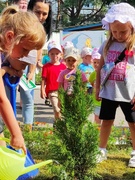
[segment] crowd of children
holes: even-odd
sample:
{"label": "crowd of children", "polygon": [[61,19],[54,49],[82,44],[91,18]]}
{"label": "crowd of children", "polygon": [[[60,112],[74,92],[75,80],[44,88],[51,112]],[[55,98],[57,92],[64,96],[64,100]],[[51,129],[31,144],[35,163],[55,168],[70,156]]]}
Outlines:
{"label": "crowd of children", "polygon": [[[48,62],[42,66],[42,75],[41,90],[40,95],[44,100],[45,98],[49,99],[53,107],[55,120],[59,120],[61,118],[60,109],[60,105],[58,95],[58,91],[61,87],[66,91],[69,96],[74,92],[73,83],[75,79],[76,71],[80,69],[82,76],[82,81],[86,84],[87,92],[93,97],[94,103],[94,122],[101,126],[100,135],[100,142],[99,146],[100,154],[97,160],[99,163],[107,158],[107,151],[106,149],[107,143],[115,117],[117,107],[119,106],[122,110],[128,123],[131,134],[133,149],[129,163],[129,167],[135,167],[135,127],[134,125],[135,119],[134,115],[135,111],[135,78],[134,74],[135,54],[134,56],[135,48],[134,46],[135,42],[135,8],[126,3],[120,3],[112,6],[103,19],[102,23],[105,29],[109,31],[108,38],[101,46],[100,48],[96,47],[93,48],[89,47],[85,47],[80,51],[74,47],[73,42],[66,42],[62,47],[58,42],[52,41],[48,43]],[[19,11],[16,6],[11,6],[4,10],[1,19],[1,35],[0,39],[1,43],[1,51],[6,53],[10,60],[12,69],[6,66],[1,67],[0,80],[1,85],[0,104],[0,109],[1,115],[11,134],[11,146],[18,148],[22,148],[26,153],[26,149],[23,137],[13,113],[11,106],[6,95],[2,79],[2,75],[7,72],[12,75],[17,75],[18,71],[24,68],[28,63],[20,63],[16,70],[13,64],[19,62],[18,58],[25,56],[33,49],[38,50],[42,48],[46,38],[45,30],[37,17],[33,14],[29,12]],[[126,47],[125,56],[119,63],[115,65],[105,84],[101,88],[101,70],[104,64],[117,61],[116,60]],[[28,22],[35,26],[34,31],[25,23]],[[16,33],[14,33],[20,25],[20,21],[22,26],[20,28]],[[50,38],[50,30],[46,33]],[[7,27],[6,21],[11,25]],[[36,15],[36,10],[32,10]],[[28,64],[32,64],[31,59]],[[0,61],[2,60],[0,52]],[[7,107],[10,113],[7,113]],[[48,10],[50,6],[47,4]],[[9,27],[12,27],[10,31]]]}
{"label": "crowd of children", "polygon": [[53,41],[49,42],[48,45],[48,56],[50,60],[49,62],[44,64],[42,68],[42,73],[41,94],[41,98],[46,99],[45,102],[47,101],[49,106],[51,101],[51,103],[54,111],[54,115],[55,119],[60,119],[60,110],[58,96],[58,88],[63,87],[65,91],[67,91],[67,95],[71,95],[73,91],[73,83],[75,79],[76,69],[80,70],[82,74],[82,80],[85,84],[86,82],[87,92],[91,95],[92,95],[94,102],[95,109],[94,110],[94,116],[95,114],[94,122],[100,125],[101,125],[101,121],[99,118],[100,106],[100,102],[96,101],[95,94],[95,87],[96,73],[97,67],[99,63],[100,58],[100,54],[98,52],[98,48],[95,48],[85,47],[80,51],[79,49],[75,48],[73,43],[69,41],[65,42],[66,43],[62,46],[57,42]]}

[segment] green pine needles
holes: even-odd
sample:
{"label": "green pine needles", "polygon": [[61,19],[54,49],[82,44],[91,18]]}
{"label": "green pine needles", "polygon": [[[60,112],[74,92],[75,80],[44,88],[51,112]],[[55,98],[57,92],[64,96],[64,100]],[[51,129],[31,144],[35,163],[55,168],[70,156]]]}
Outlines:
{"label": "green pine needles", "polygon": [[72,95],[68,95],[63,89],[60,89],[59,94],[59,99],[60,99],[62,119],[58,120],[54,123],[53,134],[50,138],[51,138],[48,144],[49,148],[50,155],[49,155],[51,159],[54,159],[59,162],[59,165],[52,167],[53,173],[57,179],[64,180],[92,180],[95,176],[96,158],[98,151],[98,137],[99,135],[97,127],[92,123],[88,119],[89,114],[93,111],[93,103],[91,95],[87,94],[86,85],[82,82],[82,78],[79,69],[76,73],[76,77],[74,82]]}

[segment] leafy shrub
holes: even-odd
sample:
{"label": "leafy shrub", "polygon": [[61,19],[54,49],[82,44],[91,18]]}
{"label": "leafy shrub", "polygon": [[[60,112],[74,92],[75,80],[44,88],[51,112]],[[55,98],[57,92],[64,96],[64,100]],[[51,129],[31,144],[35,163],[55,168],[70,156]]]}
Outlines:
{"label": "leafy shrub", "polygon": [[61,110],[62,118],[61,120],[57,120],[54,124],[53,136],[51,136],[50,142],[48,146],[50,154],[49,154],[51,159],[54,159],[60,163],[55,169],[53,165],[52,173],[56,175],[57,179],[66,180],[71,180],[75,179],[82,180],[92,179],[95,175],[94,170],[96,166],[96,159],[98,152],[98,131],[97,127],[88,120],[88,116],[93,109],[93,103],[91,95],[86,93],[86,85],[82,82],[81,78],[81,74],[78,70],[73,88],[73,94],[69,96],[62,88],[59,92],[59,96],[61,105]]}

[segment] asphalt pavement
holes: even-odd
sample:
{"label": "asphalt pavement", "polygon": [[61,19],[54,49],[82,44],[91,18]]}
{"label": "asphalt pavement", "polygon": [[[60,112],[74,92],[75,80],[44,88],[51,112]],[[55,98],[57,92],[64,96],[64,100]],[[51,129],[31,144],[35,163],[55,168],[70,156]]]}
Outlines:
{"label": "asphalt pavement", "polygon": [[[52,126],[54,121],[54,117],[52,107],[50,107],[46,105],[45,106],[44,100],[40,98],[40,86],[37,86],[36,90],[35,88],[34,97],[34,121],[42,125],[42,124],[46,124],[47,125]],[[120,108],[118,108],[117,111],[115,120],[114,125],[117,126],[122,127],[120,126],[124,127],[127,127],[128,125]],[[23,120],[21,110],[19,105],[19,101],[20,97],[19,92],[17,92],[17,120],[18,120],[22,122],[23,122]],[[94,117],[92,113],[88,118],[89,118],[90,121],[93,121]],[[108,111],[107,113],[109,113]]]}
{"label": "asphalt pavement", "polygon": [[[43,124],[53,125],[54,119],[53,111],[52,107],[48,106],[46,106],[43,99],[41,98],[40,97],[40,88],[38,85],[37,87],[34,91],[34,122],[37,122],[42,125]],[[17,93],[17,104],[16,102],[17,108],[17,120],[23,122],[22,113],[22,111],[19,104],[20,99],[20,95],[18,91]]]}

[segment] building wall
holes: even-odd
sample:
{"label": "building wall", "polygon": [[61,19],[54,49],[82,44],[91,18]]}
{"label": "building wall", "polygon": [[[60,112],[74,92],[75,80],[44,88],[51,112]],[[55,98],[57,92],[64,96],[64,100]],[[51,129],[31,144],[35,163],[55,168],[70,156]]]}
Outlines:
{"label": "building wall", "polygon": [[58,32],[53,32],[51,37],[49,41],[47,41],[43,47],[44,54],[46,54],[47,50],[47,46],[49,42],[54,40],[59,43],[60,43],[60,33]]}

